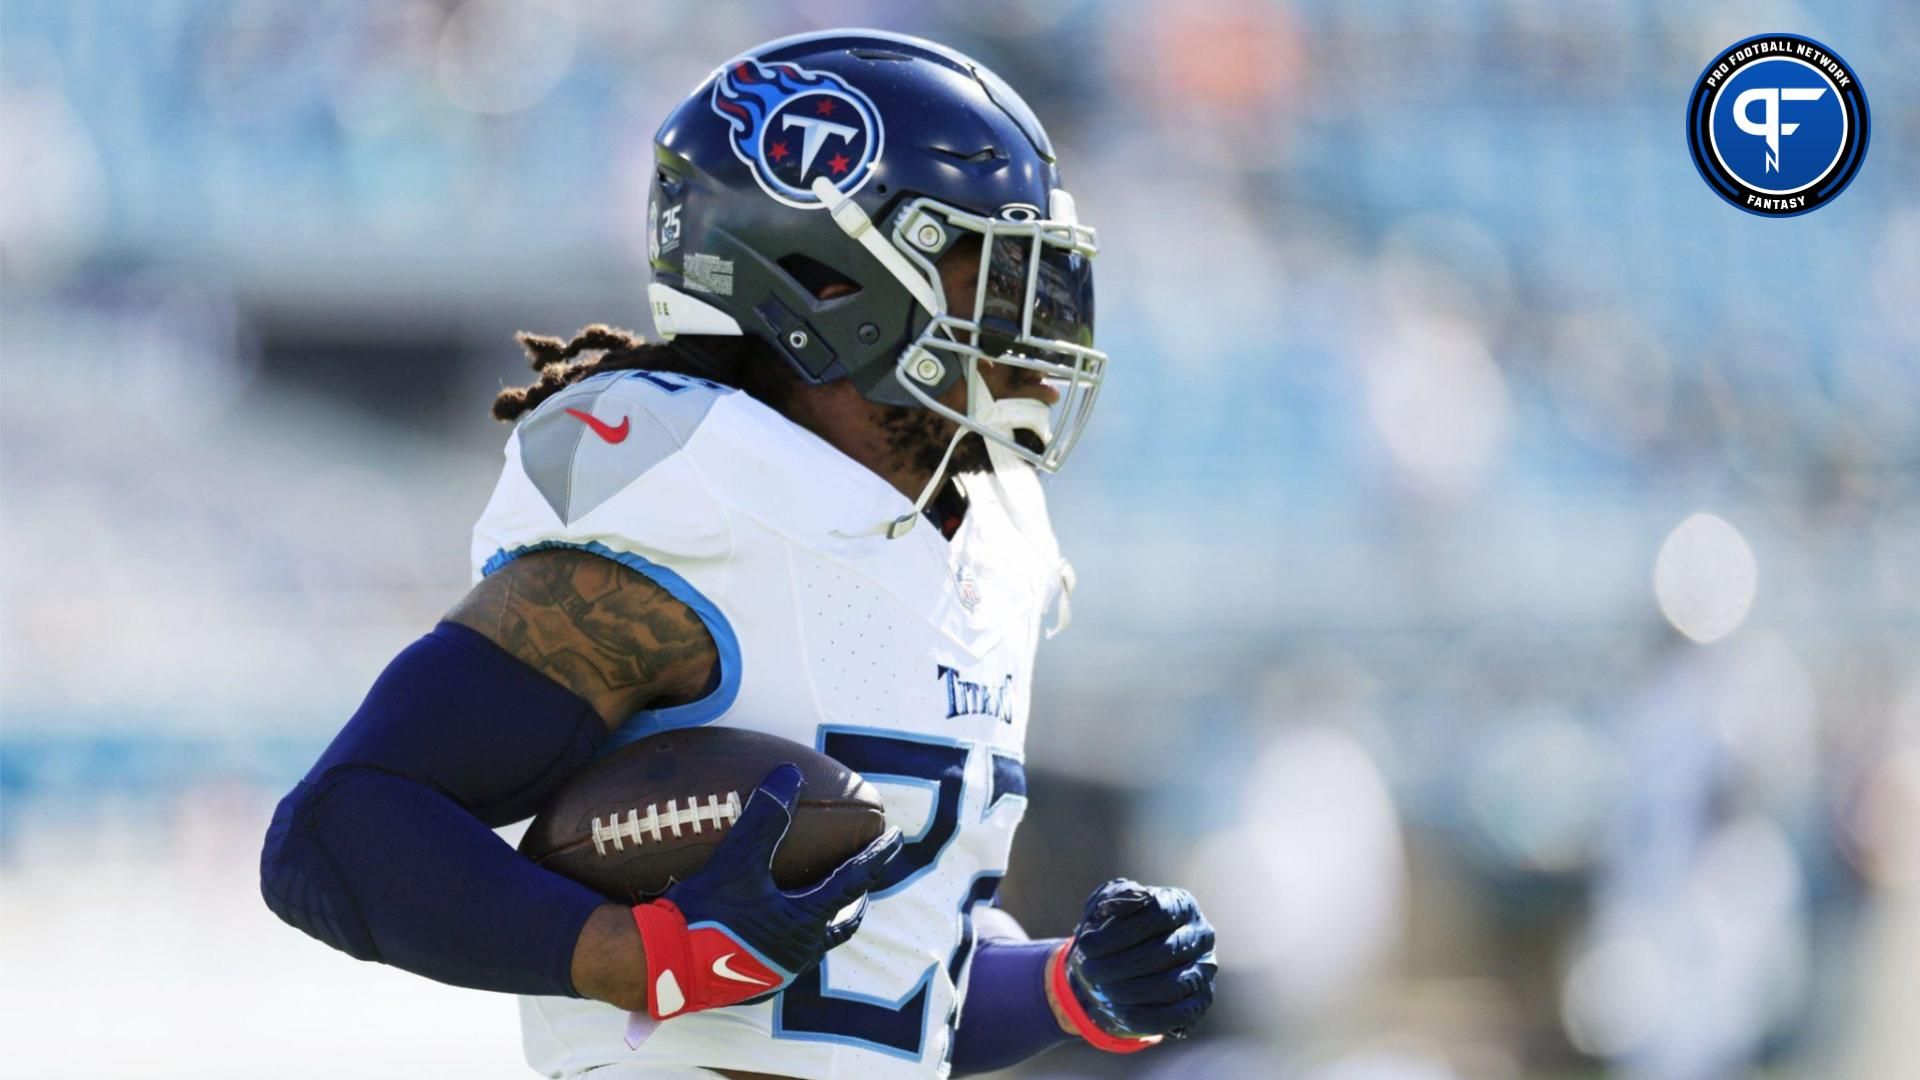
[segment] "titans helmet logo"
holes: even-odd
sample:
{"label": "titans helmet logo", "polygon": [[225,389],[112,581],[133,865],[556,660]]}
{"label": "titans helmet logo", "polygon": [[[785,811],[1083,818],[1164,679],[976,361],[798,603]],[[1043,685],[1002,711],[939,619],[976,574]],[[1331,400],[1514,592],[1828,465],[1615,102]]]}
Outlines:
{"label": "titans helmet logo", "polygon": [[790,63],[763,64],[746,57],[727,66],[714,81],[711,102],[714,111],[730,124],[732,148],[769,196],[786,205],[804,209],[822,206],[809,187],[817,177],[825,177],[843,194],[853,194],[868,180],[883,150],[883,130],[877,110],[867,96],[830,72],[810,71]]}

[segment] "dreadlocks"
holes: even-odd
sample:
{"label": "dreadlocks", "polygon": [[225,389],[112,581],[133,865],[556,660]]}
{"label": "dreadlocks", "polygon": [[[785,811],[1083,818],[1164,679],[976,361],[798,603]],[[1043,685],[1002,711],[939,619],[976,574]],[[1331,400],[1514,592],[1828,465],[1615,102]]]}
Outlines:
{"label": "dreadlocks", "polygon": [[539,378],[529,386],[503,388],[492,403],[492,416],[503,421],[514,421],[562,389],[583,378],[607,371],[642,370],[677,373],[709,379],[741,390],[775,410],[782,411],[797,377],[788,364],[756,337],[684,336],[665,343],[650,342],[629,331],[598,323],[580,330],[570,341],[521,331],[515,336]]}

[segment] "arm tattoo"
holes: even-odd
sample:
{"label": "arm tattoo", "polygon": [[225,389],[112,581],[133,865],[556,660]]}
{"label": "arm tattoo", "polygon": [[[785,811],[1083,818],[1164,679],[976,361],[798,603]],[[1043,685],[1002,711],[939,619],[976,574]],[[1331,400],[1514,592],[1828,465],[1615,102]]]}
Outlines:
{"label": "arm tattoo", "polygon": [[521,660],[587,700],[613,728],[640,708],[694,700],[705,692],[719,661],[716,647],[699,616],[644,575],[596,554],[569,550],[534,552],[512,561],[479,584],[446,617],[484,634]]}

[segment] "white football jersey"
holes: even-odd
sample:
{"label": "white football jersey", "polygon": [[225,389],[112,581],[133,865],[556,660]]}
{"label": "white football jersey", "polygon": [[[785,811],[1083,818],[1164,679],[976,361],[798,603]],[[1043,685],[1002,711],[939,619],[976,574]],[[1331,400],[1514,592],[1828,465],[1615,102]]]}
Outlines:
{"label": "white football jersey", "polygon": [[773,1000],[652,1022],[596,1001],[523,997],[523,1032],[529,1064],[549,1077],[612,1066],[606,1075],[643,1075],[646,1068],[706,1066],[806,1077],[944,1077],[972,949],[972,910],[993,898],[1026,804],[1023,756],[1034,652],[1062,567],[1033,475],[962,477],[971,507],[951,542],[926,523],[894,541],[868,531],[912,509],[909,500],[869,470],[743,393],[677,374],[619,371],[585,379],[552,397],[520,422],[507,442],[504,474],[474,532],[476,577],[530,550],[559,546],[586,549],[646,573],[701,616],[719,649],[718,687],[701,702],[637,714],[617,731],[608,748],[669,728],[718,723],[763,731],[817,748],[864,774],[879,789],[907,844],[872,899],[859,934]]}

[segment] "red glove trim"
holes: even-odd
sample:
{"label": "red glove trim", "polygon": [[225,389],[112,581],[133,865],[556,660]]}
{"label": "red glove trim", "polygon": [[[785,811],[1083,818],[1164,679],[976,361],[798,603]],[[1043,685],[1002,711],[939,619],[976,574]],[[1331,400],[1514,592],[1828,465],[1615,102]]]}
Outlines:
{"label": "red glove trim", "polygon": [[787,978],[765,965],[732,935],[710,924],[691,930],[681,910],[670,901],[662,899],[631,908],[648,966],[648,1012],[656,1021],[711,1008],[729,1006],[778,989]]}
{"label": "red glove trim", "polygon": [[1049,961],[1047,977],[1055,998],[1081,1036],[1091,1045],[1106,1052],[1125,1054],[1138,1052],[1161,1042],[1163,1037],[1159,1035],[1141,1037],[1117,1036],[1102,1030],[1081,1005],[1071,985],[1067,971],[1066,958],[1074,943],[1074,938],[1069,938],[1053,954]]}

